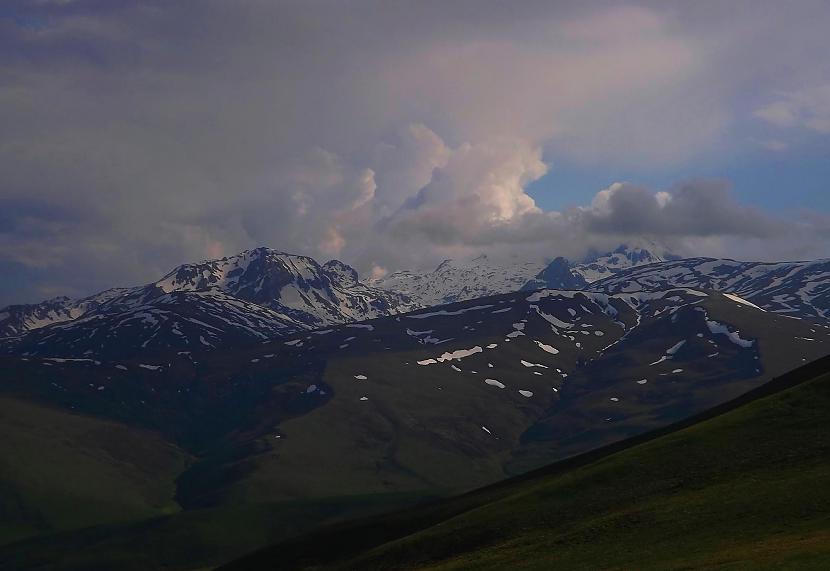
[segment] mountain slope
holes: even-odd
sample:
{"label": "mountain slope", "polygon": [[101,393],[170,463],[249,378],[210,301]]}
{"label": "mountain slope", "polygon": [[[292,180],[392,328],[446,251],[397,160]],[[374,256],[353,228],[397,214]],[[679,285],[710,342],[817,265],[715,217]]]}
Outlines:
{"label": "mountain slope", "polygon": [[161,351],[182,351],[205,350],[255,343],[306,329],[306,325],[281,313],[217,291],[177,291],[171,293],[149,296],[141,303],[125,304],[126,308],[112,307],[105,311],[97,311],[74,320],[37,329],[14,341],[11,351],[24,356],[55,356],[73,358],[124,359],[143,354]]}
{"label": "mountain slope", "polygon": [[[303,333],[231,351],[146,352],[132,359],[73,360],[29,357],[0,362],[4,388],[164,432],[196,454],[210,457],[214,449],[238,448],[247,466],[242,472],[229,468],[240,459],[207,462],[182,481],[181,498],[187,505],[204,507],[238,499],[265,501],[353,494],[454,490],[485,484],[680,419],[758,386],[778,374],[829,353],[830,329],[742,305],[718,293],[678,289],[663,292],[608,295],[597,293],[548,290],[480,299],[378,320]],[[331,479],[334,465],[341,467],[338,479]]]}
{"label": "mountain slope", "polygon": [[184,470],[191,459],[185,452],[161,438],[159,434],[111,421],[39,404],[30,400],[4,396],[0,400],[0,426],[3,436],[0,446],[0,545],[33,534],[156,517],[181,510],[175,501],[175,477]]}
{"label": "mountain slope", "polygon": [[824,359],[690,422],[651,435],[544,468],[540,471],[433,505],[335,527],[258,552],[221,568],[229,571],[237,569],[521,569],[707,569],[714,568],[793,569],[825,569],[830,562],[830,492],[826,482],[830,481],[830,437],[823,426],[830,407],[830,360]]}
{"label": "mountain slope", "polygon": [[[226,350],[147,351],[128,359],[0,357],[0,393],[158,433],[195,459],[176,478],[176,502],[184,512],[158,520],[135,520],[121,526],[69,531],[0,548],[0,556],[14,557],[16,569],[38,568],[23,561],[68,562],[78,553],[121,569],[125,560],[140,561],[139,569],[188,569],[216,564],[267,543],[287,538],[300,520],[306,530],[336,518],[460,492],[674,422],[764,384],[775,375],[830,353],[830,330],[823,326],[762,311],[712,291],[676,290],[616,294],[548,290],[501,295],[362,322],[297,333],[275,340]],[[169,545],[169,532],[178,538],[174,547]]]}
{"label": "mountain slope", "polygon": [[623,271],[614,276],[591,284],[590,289],[609,293],[647,291],[659,291],[669,287],[687,287],[699,289],[712,289],[735,294],[768,311],[794,316],[825,320],[830,319],[830,260],[773,263],[743,262],[726,259],[700,258],[691,258],[632,268]]}
{"label": "mountain slope", "polygon": [[93,311],[111,299],[128,293],[130,290],[122,288],[114,288],[91,296],[76,300],[65,297],[58,297],[35,304],[10,305],[0,309],[0,338],[17,336],[22,335],[29,331],[56,323],[60,323],[73,320]]}

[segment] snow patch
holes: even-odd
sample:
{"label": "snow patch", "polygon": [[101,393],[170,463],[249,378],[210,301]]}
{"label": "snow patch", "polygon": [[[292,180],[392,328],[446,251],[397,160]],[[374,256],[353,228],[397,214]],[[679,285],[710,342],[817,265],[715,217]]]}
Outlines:
{"label": "snow patch", "polygon": [[763,309],[756,305],[734,294],[728,293],[723,293],[723,295],[729,299],[738,303],[744,305],[757,309],[764,311]]}
{"label": "snow patch", "polygon": [[428,359],[416,362],[420,365],[428,365],[446,361],[457,360],[479,353],[484,352],[481,346],[476,346],[469,349],[461,349],[450,352],[446,352],[436,358]]}
{"label": "snow patch", "polygon": [[536,340],[534,340],[534,342],[539,348],[548,353],[553,354],[558,354],[559,350],[549,345],[545,344],[540,341]]}
{"label": "snow patch", "polygon": [[482,347],[478,346],[468,349],[461,349],[450,352],[446,352],[436,359],[440,362],[457,359],[461,359],[479,353],[483,352]]}
{"label": "snow patch", "polygon": [[433,312],[417,314],[407,315],[406,317],[414,319],[422,319],[435,316],[448,316],[459,315],[467,312],[484,309],[488,309],[493,307],[493,305],[483,305],[479,306],[474,306],[453,311],[443,310]]}
{"label": "snow patch", "polygon": [[746,348],[752,347],[755,341],[741,338],[738,331],[732,332],[725,324],[706,318],[705,321],[708,328],[714,334],[721,334],[726,335],[731,342],[741,347]]}

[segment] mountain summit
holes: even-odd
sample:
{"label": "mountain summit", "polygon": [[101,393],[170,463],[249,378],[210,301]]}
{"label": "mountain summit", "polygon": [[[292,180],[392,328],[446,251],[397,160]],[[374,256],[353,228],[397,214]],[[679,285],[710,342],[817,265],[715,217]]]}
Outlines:
{"label": "mountain summit", "polygon": [[318,326],[368,319],[411,309],[411,305],[405,296],[372,288],[360,282],[357,271],[343,262],[333,260],[321,265],[311,257],[287,253],[263,247],[224,258],[179,266],[153,285],[165,293],[188,291],[218,291],[285,314],[305,325]]}
{"label": "mountain summit", "polygon": [[568,289],[582,289],[590,283],[610,277],[630,268],[671,260],[679,258],[671,254],[659,254],[653,253],[660,250],[656,244],[650,244],[651,250],[639,246],[633,247],[624,244],[612,251],[604,254],[591,253],[578,263],[572,263],[562,257],[557,257],[542,271],[524,285],[522,289],[529,290],[545,288]]}
{"label": "mountain summit", "polygon": [[312,258],[265,248],[257,248],[223,258],[178,266],[159,280],[143,286],[110,290],[79,300],[60,298],[38,304],[13,306],[0,310],[0,337],[8,338],[2,344],[6,349],[35,355],[84,356],[125,356],[144,349],[169,349],[214,348],[224,345],[259,341],[294,332],[336,324],[364,320],[407,311],[417,307],[406,295],[374,288],[360,282],[356,270],[336,259],[321,265]]}

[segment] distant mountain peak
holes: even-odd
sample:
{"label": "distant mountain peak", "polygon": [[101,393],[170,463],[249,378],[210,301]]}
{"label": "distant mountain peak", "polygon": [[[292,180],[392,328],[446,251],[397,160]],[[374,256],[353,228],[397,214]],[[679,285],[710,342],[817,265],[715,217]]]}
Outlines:
{"label": "distant mountain peak", "polygon": [[545,288],[569,290],[579,290],[584,288],[588,282],[579,273],[575,272],[571,269],[571,263],[563,257],[560,256],[555,259],[533,279],[528,281],[522,288],[524,290],[533,290]]}
{"label": "distant mountain peak", "polygon": [[652,241],[643,239],[636,244],[621,244],[613,250],[605,253],[591,252],[583,258],[581,263],[572,264],[572,270],[583,277],[588,283],[609,277],[621,271],[632,267],[675,259],[679,259],[665,248]]}
{"label": "distant mountain peak", "polygon": [[404,293],[423,306],[433,306],[502,293],[517,291],[530,279],[544,268],[544,264],[532,261],[498,260],[486,255],[480,255],[470,259],[444,259],[434,270],[422,272],[410,270],[399,270],[369,283],[384,290]]}
{"label": "distant mountain peak", "polygon": [[[310,257],[259,247],[228,256],[177,266],[159,280],[143,286],[107,291],[79,300],[61,298],[24,306],[11,306],[0,311],[0,337],[22,336],[21,343],[27,345],[39,335],[28,335],[44,328],[44,335],[52,335],[48,350],[72,354],[94,355],[109,351],[131,351],[137,347],[174,348],[214,348],[229,342],[257,341],[287,332],[370,319],[418,308],[407,295],[374,288],[361,282],[355,269],[339,260],[332,260],[322,265]],[[95,337],[99,330],[112,332],[103,338]],[[34,346],[34,354],[47,350]],[[48,325],[60,327],[58,334]]]}

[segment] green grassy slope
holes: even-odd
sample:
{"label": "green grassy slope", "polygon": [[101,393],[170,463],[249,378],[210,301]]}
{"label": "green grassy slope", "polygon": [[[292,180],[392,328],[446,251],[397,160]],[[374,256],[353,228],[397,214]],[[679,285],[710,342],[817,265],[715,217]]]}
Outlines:
{"label": "green grassy slope", "polygon": [[647,436],[567,461],[513,480],[434,505],[326,530],[255,554],[230,565],[226,569],[336,568],[341,569],[713,569],[825,569],[830,567],[830,431],[826,427],[830,404],[830,360],[822,359],[710,413],[709,418],[677,430],[663,430],[659,437]]}
{"label": "green grassy slope", "polygon": [[176,501],[177,480],[194,459],[153,432],[12,397],[0,397],[0,570],[124,570],[147,571],[203,569],[318,526],[405,507],[423,498],[423,494],[387,494],[318,498],[301,501],[265,502],[232,502],[217,508],[183,511]]}
{"label": "green grassy slope", "polygon": [[177,511],[178,507],[174,499],[176,478],[189,461],[188,455],[153,432],[133,428],[119,423],[76,414],[14,398],[2,397],[0,403],[0,545],[36,534],[146,518]]}

